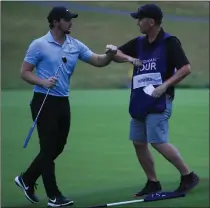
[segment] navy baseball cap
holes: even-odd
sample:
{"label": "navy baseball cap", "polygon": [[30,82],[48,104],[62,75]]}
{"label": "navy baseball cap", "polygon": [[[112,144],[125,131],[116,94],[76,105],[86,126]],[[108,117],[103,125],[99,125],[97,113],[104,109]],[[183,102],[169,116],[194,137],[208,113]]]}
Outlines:
{"label": "navy baseball cap", "polygon": [[158,22],[162,22],[161,21],[163,17],[163,13],[162,11],[157,5],[153,4],[146,4],[144,5],[140,7],[139,7],[137,12],[130,13],[131,16],[135,19],[151,18]]}
{"label": "navy baseball cap", "polygon": [[65,7],[61,6],[56,6],[58,7],[53,7],[49,14],[47,18],[49,23],[53,21],[54,20],[60,20],[62,18],[68,21],[73,18],[77,18],[78,16],[78,14],[72,13]]}

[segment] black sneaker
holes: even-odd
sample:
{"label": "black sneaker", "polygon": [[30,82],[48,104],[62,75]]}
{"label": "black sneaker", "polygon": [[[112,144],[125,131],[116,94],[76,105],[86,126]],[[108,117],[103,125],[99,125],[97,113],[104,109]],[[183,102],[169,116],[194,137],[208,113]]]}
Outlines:
{"label": "black sneaker", "polygon": [[160,183],[158,180],[157,182],[151,181],[148,180],[144,188],[139,192],[135,194],[135,197],[139,197],[150,194],[158,192],[162,190],[162,188]]}
{"label": "black sneaker", "polygon": [[35,191],[34,188],[36,188],[36,184],[32,185],[29,186],[29,184],[27,187],[23,180],[22,173],[21,175],[16,177],[15,180],[16,185],[20,187],[24,193],[27,199],[32,203],[38,203],[39,201],[38,197],[35,195]]}
{"label": "black sneaker", "polygon": [[65,206],[69,206],[74,204],[74,201],[71,200],[66,198],[67,197],[65,197],[61,195],[62,196],[58,196],[53,198],[49,198],[48,205],[48,207],[58,207]]}
{"label": "black sneaker", "polygon": [[175,190],[175,192],[184,193],[188,192],[194,188],[194,187],[198,185],[199,181],[199,177],[194,173],[192,171],[189,175],[181,176],[181,179],[179,187]]}

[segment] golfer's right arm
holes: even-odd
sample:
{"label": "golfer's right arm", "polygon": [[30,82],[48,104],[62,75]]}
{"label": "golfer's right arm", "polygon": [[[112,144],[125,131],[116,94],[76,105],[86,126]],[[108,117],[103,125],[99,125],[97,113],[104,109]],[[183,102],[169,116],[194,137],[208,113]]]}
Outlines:
{"label": "golfer's right arm", "polygon": [[33,71],[34,67],[36,66],[26,61],[23,61],[22,67],[21,70],[21,78],[28,83],[32,85],[36,85],[42,87],[49,88],[53,87],[56,83],[57,79],[55,77],[51,77],[47,79],[41,79],[33,73]]}
{"label": "golfer's right arm", "polygon": [[22,64],[21,71],[20,75],[22,79],[30,84],[35,85],[42,85],[42,83],[41,79],[36,76],[33,72],[34,68],[40,60],[40,53],[38,43],[35,41],[33,41],[29,46],[28,48]]}
{"label": "golfer's right arm", "polygon": [[21,71],[20,75],[22,79],[32,85],[36,85],[43,86],[43,80],[42,80],[33,73],[34,65],[30,63],[26,62],[28,61],[23,61],[22,68],[21,66]]}
{"label": "golfer's right arm", "polygon": [[37,65],[41,58],[39,47],[39,44],[35,41],[33,41],[30,45],[26,53],[26,55],[22,64],[20,75],[23,80],[32,85],[36,85],[44,87],[43,86],[45,85],[45,81],[41,79],[33,73],[34,67]]}

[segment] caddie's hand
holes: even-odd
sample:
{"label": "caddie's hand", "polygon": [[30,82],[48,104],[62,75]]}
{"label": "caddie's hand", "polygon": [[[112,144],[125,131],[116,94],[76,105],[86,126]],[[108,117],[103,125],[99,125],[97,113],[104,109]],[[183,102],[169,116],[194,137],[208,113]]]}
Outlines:
{"label": "caddie's hand", "polygon": [[43,87],[49,88],[53,88],[51,87],[55,86],[57,79],[56,77],[51,77],[42,81],[44,82],[42,83]]}
{"label": "caddie's hand", "polygon": [[106,48],[105,53],[111,55],[116,55],[117,53],[117,46],[111,45],[107,45]]}
{"label": "caddie's hand", "polygon": [[142,66],[142,61],[140,59],[132,58],[128,61],[136,67]]}
{"label": "caddie's hand", "polygon": [[152,94],[152,96],[158,98],[162,95],[163,95],[163,92],[164,94],[167,89],[167,86],[164,84],[163,84],[161,85],[156,88],[155,89]]}

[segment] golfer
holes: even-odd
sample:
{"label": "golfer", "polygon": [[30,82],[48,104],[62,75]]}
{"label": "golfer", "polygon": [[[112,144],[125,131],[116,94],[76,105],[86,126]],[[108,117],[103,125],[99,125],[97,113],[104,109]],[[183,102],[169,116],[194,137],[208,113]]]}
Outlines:
{"label": "golfer", "polygon": [[[33,120],[35,120],[49,87],[51,89],[40,114],[37,125],[40,147],[40,151],[27,170],[15,178],[15,182],[22,190],[29,201],[33,203],[40,202],[35,193],[35,185],[38,178],[42,176],[44,186],[49,199],[48,206],[53,207],[69,205],[73,205],[73,200],[67,198],[63,195],[56,182],[55,169],[55,165],[54,161],[62,152],[66,143],[70,128],[71,116],[70,104],[68,99],[69,95],[69,90],[70,78],[75,68],[78,59],[91,65],[97,67],[105,67],[112,61],[113,57],[117,52],[117,47],[112,45],[107,45],[106,50],[106,54],[100,55],[93,53],[88,47],[78,40],[68,35],[71,31],[72,22],[72,18],[76,18],[79,14],[74,14],[64,7],[53,7],[47,18],[49,23],[50,31],[45,35],[32,41],[28,49],[22,65],[21,74],[22,79],[30,84],[35,85],[33,96],[30,106]],[[133,64],[138,64],[138,60],[129,57],[127,61]],[[61,66],[58,72],[58,78],[54,77],[59,65]],[[67,62],[62,64],[62,57],[66,57]],[[36,74],[33,73],[34,68],[36,68]]]}
{"label": "golfer", "polygon": [[[135,194],[135,196],[140,196],[159,191],[161,191],[162,187],[155,170],[154,160],[148,146],[149,143],[166,159],[175,166],[180,173],[181,177],[180,186],[175,190],[178,192],[185,192],[189,191],[198,184],[199,180],[198,176],[192,171],[188,167],[183,160],[178,150],[168,141],[169,121],[172,111],[172,104],[175,97],[174,90],[174,86],[181,81],[191,73],[191,69],[190,64],[183,50],[180,42],[178,38],[164,31],[161,25],[163,16],[161,9],[157,5],[151,4],[147,4],[140,7],[137,12],[131,13],[132,18],[137,19],[137,24],[141,31],[146,36],[139,36],[129,41],[118,48],[117,54],[114,58],[114,61],[120,63],[129,56],[140,59],[144,65],[140,67],[135,67],[134,66],[129,110],[131,116],[130,127],[130,139],[133,143],[137,157],[148,179],[144,188]],[[150,92],[146,93],[145,87],[151,88]],[[153,92],[152,86],[155,88]]]}

